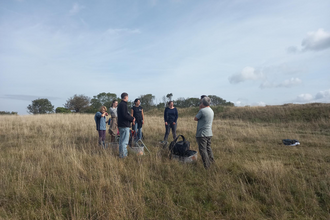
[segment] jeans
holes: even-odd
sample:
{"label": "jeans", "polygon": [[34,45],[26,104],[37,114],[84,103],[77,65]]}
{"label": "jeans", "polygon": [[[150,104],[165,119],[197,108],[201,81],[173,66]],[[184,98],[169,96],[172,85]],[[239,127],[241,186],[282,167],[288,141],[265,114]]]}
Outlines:
{"label": "jeans", "polygon": [[168,125],[165,125],[166,130],[164,138],[164,141],[167,141],[168,140],[169,132],[170,134],[170,129],[172,129],[173,140],[174,139],[178,136],[176,136],[176,132],[177,124],[172,125],[174,124],[172,123],[168,123]]}
{"label": "jeans", "polygon": [[141,139],[142,141],[142,127],[140,128],[138,128],[138,123],[135,123],[134,128],[135,134],[134,135],[134,139],[137,140]]}
{"label": "jeans", "polygon": [[119,143],[119,157],[122,158],[127,156],[127,147],[129,140],[129,135],[130,129],[127,127],[119,127],[120,138]]}
{"label": "jeans", "polygon": [[213,137],[196,137],[196,141],[197,141],[199,147],[199,151],[202,158],[205,169],[208,169],[210,166],[214,161],[213,153],[211,147],[211,138]]}

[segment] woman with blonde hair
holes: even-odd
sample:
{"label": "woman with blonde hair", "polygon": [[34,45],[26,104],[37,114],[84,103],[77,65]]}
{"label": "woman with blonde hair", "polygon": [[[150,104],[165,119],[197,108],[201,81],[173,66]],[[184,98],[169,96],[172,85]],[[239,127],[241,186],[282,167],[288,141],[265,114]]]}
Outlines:
{"label": "woman with blonde hair", "polygon": [[96,130],[97,130],[99,135],[99,139],[98,143],[104,147],[105,147],[105,142],[106,124],[106,116],[108,116],[107,109],[107,107],[105,106],[101,106],[103,107],[100,107],[99,111],[95,114],[94,119],[96,123]]}

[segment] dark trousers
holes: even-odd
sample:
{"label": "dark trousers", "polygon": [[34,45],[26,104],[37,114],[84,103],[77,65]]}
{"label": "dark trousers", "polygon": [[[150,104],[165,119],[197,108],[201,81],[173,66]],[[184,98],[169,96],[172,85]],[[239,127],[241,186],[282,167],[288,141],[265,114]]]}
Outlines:
{"label": "dark trousers", "polygon": [[196,137],[196,141],[197,141],[199,147],[199,151],[202,158],[205,169],[208,169],[210,166],[213,161],[214,163],[213,152],[212,154],[211,143],[211,138],[213,137]]}
{"label": "dark trousers", "polygon": [[99,144],[101,144],[101,140],[103,143],[105,141],[105,137],[106,131],[104,130],[98,130],[99,138]]}
{"label": "dark trousers", "polygon": [[168,123],[168,125],[165,125],[166,130],[164,138],[164,141],[167,141],[168,140],[169,132],[170,134],[170,129],[172,129],[173,140],[174,139],[178,136],[176,136],[176,132],[177,124],[172,125],[174,124],[172,123]]}

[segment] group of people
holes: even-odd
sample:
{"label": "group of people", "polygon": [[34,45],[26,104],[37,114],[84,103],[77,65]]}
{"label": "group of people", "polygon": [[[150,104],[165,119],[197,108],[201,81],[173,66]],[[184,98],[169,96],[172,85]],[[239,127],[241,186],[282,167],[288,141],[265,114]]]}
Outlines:
{"label": "group of people", "polygon": [[[140,105],[140,99],[135,99],[133,108],[131,106],[131,114],[129,113],[127,104],[128,98],[128,93],[121,93],[121,101],[118,105],[118,100],[114,100],[109,110],[111,119],[105,120],[108,115],[106,106],[102,106],[99,111],[95,115],[96,128],[99,135],[99,145],[105,146],[106,123],[110,124],[109,133],[111,137],[111,142],[115,142],[115,137],[119,134],[119,157],[123,158],[127,156],[127,147],[130,135],[130,126],[132,122],[133,135],[132,139],[137,140],[142,139],[142,127],[144,123],[144,116],[143,109]],[[197,123],[196,139],[203,162],[204,166],[207,170],[214,161],[211,145],[211,139],[213,135],[212,130],[212,125],[214,116],[214,112],[210,107],[210,98],[204,95],[202,95],[200,101],[199,111],[194,119]],[[178,111],[174,106],[173,101],[169,101],[164,113],[165,133],[163,143],[167,142],[171,130],[174,140],[177,137],[176,132],[178,115]]]}

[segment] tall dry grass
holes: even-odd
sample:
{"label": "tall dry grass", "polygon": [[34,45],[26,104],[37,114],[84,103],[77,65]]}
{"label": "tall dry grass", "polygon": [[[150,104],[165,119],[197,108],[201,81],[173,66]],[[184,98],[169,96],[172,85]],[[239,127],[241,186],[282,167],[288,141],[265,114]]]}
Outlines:
{"label": "tall dry grass", "polygon": [[[183,164],[168,159],[158,143],[163,137],[165,131],[162,116],[146,116],[146,122],[143,128],[146,144],[151,153],[141,157],[131,154],[126,159],[119,159],[116,153],[110,149],[101,149],[97,144],[97,133],[92,115],[53,115],[31,116],[0,116],[0,164],[1,170],[0,189],[0,218],[5,219],[330,219],[330,167],[329,120],[324,119],[311,122],[273,123],[255,123],[238,120],[214,120],[212,146],[216,162],[208,171],[204,170],[201,160],[194,164]],[[191,148],[197,150],[195,139],[196,122],[191,117],[179,117],[177,134],[183,134],[191,143]],[[294,138],[300,141],[302,145],[295,147],[283,146],[280,141],[285,138]]]}

